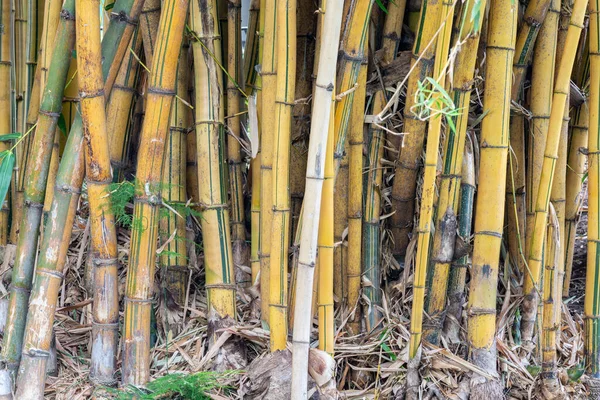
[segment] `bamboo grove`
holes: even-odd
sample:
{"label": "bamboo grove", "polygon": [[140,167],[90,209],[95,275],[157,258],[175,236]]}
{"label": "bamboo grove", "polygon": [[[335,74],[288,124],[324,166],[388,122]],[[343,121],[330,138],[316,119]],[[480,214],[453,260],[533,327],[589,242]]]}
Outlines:
{"label": "bamboo grove", "polygon": [[[7,315],[1,320],[0,399],[68,398],[51,387],[75,364],[91,389],[82,397],[111,398],[169,373],[173,362],[189,374],[210,370],[228,382],[217,398],[273,399],[344,398],[600,398],[600,0],[0,0],[0,290]],[[64,342],[65,326],[72,323],[84,338],[72,352]],[[254,391],[252,377],[255,372],[271,383]],[[58,377],[49,378],[57,351]]]}

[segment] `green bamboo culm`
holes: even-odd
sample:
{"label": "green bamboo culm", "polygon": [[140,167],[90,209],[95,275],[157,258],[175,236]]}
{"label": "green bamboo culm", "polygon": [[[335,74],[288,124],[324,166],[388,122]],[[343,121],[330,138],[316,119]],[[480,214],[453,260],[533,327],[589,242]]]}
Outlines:
{"label": "green bamboo culm", "polygon": [[21,350],[29,297],[38,243],[38,236],[50,162],[56,127],[62,107],[62,94],[66,84],[68,71],[75,39],[74,0],[69,0],[64,4],[57,33],[55,47],[50,65],[48,82],[43,94],[36,129],[30,133],[33,137],[29,155],[30,159],[25,175],[23,216],[20,225],[15,262],[13,269],[9,302],[9,314],[2,344],[2,357],[9,370],[16,371],[21,357]]}
{"label": "green bamboo culm", "polygon": [[[17,379],[17,398],[42,398],[45,380],[45,365],[48,358],[43,356],[49,351],[56,304],[62,281],[62,275],[84,176],[83,128],[81,114],[77,113],[70,132],[56,178],[56,190],[52,201],[50,217],[44,224],[44,233],[40,248],[40,255],[37,263],[35,284],[31,290],[31,298],[42,300],[31,302],[28,313],[25,308],[28,299],[24,299],[23,311],[20,316],[24,321],[27,316],[23,340],[24,355]],[[119,15],[125,18],[114,18],[102,40],[103,69],[103,78],[107,79],[110,64],[120,65],[131,38],[133,30],[141,9],[142,0],[118,0],[113,9]],[[110,95],[110,88],[104,87],[105,96]],[[38,376],[39,380],[32,382],[29,376]],[[32,397],[28,397],[27,393],[32,393]]]}

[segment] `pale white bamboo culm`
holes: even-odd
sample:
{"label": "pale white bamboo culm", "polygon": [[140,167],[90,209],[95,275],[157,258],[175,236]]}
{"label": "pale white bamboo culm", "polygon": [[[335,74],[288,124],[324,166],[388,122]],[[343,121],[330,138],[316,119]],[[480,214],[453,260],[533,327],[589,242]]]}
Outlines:
{"label": "pale white bamboo culm", "polygon": [[297,301],[294,311],[291,400],[307,400],[308,357],[312,316],[311,312],[314,271],[316,257],[318,232],[328,133],[331,114],[331,105],[335,81],[336,67],[343,6],[343,0],[325,0],[324,5],[324,17],[322,30],[316,86],[314,90],[308,157],[307,163],[305,197],[303,202],[304,214],[302,225],[298,262],[297,281],[295,297]]}

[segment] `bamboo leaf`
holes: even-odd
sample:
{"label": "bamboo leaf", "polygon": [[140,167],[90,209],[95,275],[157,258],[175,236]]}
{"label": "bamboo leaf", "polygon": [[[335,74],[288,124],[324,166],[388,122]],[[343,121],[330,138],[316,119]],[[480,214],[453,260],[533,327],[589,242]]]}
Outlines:
{"label": "bamboo leaf", "polygon": [[15,140],[21,138],[22,135],[19,133],[12,133],[8,134],[0,135],[0,141],[5,142],[3,141],[8,141]]}
{"label": "bamboo leaf", "polygon": [[388,12],[387,8],[386,8],[381,0],[375,0],[380,9],[386,14],[388,13]]}
{"label": "bamboo leaf", "polygon": [[15,161],[15,157],[13,152],[9,150],[6,150],[0,153],[0,196],[1,202],[4,202],[10,185],[11,181],[12,174]]}

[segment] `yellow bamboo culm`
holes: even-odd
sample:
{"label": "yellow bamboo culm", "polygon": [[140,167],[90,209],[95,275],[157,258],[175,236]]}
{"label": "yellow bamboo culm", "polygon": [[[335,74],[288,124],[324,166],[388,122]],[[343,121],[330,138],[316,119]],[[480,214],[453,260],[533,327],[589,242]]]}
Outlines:
{"label": "yellow bamboo culm", "polygon": [[[559,333],[560,321],[557,325],[557,317],[556,313],[561,310],[557,306],[556,302],[560,303],[560,285],[558,265],[560,261],[560,248],[561,244],[559,236],[559,220],[554,208],[553,204],[549,204],[549,220],[546,238],[546,252],[543,282],[543,318],[541,338],[542,356],[542,367],[543,389],[545,393],[557,395],[560,389],[557,371],[557,355],[556,351],[557,335],[557,329]],[[546,398],[557,398],[554,396],[546,396]]]}
{"label": "yellow bamboo culm", "polygon": [[[443,324],[443,312],[446,307],[447,286],[451,262],[453,258],[453,251],[444,251],[453,247],[456,229],[456,209],[458,205],[458,191],[461,185],[456,185],[452,188],[447,187],[454,182],[444,179],[439,194],[438,209],[434,232],[432,252],[429,256],[429,244],[432,233],[432,224],[438,151],[442,128],[441,99],[442,93],[436,91],[433,95],[434,101],[434,108],[430,113],[427,140],[425,167],[421,211],[419,222],[419,233],[417,245],[417,264],[415,271],[427,270],[430,260],[433,264],[432,284],[426,308],[429,318],[424,333],[428,341],[437,345]],[[440,24],[444,24],[442,29],[437,39],[433,77],[442,88],[446,85],[446,78],[454,12],[454,1],[448,0],[443,2]],[[422,318],[423,306],[423,299],[416,300],[413,296],[413,306],[418,307],[413,309],[411,318]],[[456,156],[456,167],[461,168],[464,149],[464,142],[463,148],[457,149],[461,156]],[[456,134],[447,129],[446,136]],[[420,331],[423,326],[418,326],[415,330]],[[425,294],[419,290],[418,295]],[[448,189],[455,189],[451,193]]]}
{"label": "yellow bamboo culm", "polygon": [[77,59],[79,70],[78,76],[80,104],[84,131],[84,142],[86,169],[86,179],[90,209],[91,265],[94,269],[94,294],[92,332],[92,351],[90,377],[92,381],[102,384],[115,384],[116,355],[118,347],[119,307],[118,285],[117,234],[114,214],[108,197],[112,176],[105,109],[105,98],[99,23],[100,19],[100,0],[76,0]]}
{"label": "yellow bamboo culm", "polygon": [[574,4],[571,19],[566,38],[563,54],[561,58],[555,83],[546,144],[535,208],[536,213],[528,258],[528,266],[532,279],[524,279],[523,291],[525,298],[523,304],[523,323],[521,327],[523,342],[531,341],[533,335],[534,325],[531,321],[535,321],[540,291],[539,283],[541,279],[542,261],[548,207],[558,152],[566,101],[568,97],[570,86],[570,78],[577,49],[577,45],[582,28],[587,0],[576,0]]}
{"label": "yellow bamboo culm", "polygon": [[[352,118],[353,102],[357,99],[356,95],[357,83],[361,64],[365,58],[365,54],[371,11],[374,2],[370,0],[345,1],[344,20],[341,36],[341,44],[338,70],[336,84],[336,91],[339,97],[335,103],[334,156],[335,179],[334,196],[334,209],[339,210],[346,210],[348,206],[349,161],[347,152],[348,148],[347,138]],[[336,245],[334,251],[334,288],[336,298],[343,304],[347,296],[347,287],[348,249],[347,242],[342,238],[348,225],[348,215],[344,212],[336,212],[334,216],[334,241]],[[402,0],[398,5],[402,7],[406,2]]]}
{"label": "yellow bamboo culm", "polygon": [[[468,306],[467,305],[468,325],[467,336],[470,347],[469,360],[493,376],[497,377],[496,330],[496,298],[498,278],[498,268],[503,229],[504,213],[497,210],[504,210],[505,202],[505,188],[509,141],[510,95],[510,87],[517,26],[517,5],[511,0],[492,0],[490,5],[488,35],[487,39],[484,108],[488,112],[482,122],[480,143],[479,176],[487,178],[479,180],[474,229],[474,245]],[[501,385],[496,378],[490,380],[479,375],[473,375],[471,379],[471,396],[486,396],[490,398],[499,398],[503,396]]]}
{"label": "yellow bamboo culm", "polygon": [[277,66],[276,91],[275,114],[274,125],[275,129],[272,179],[273,187],[273,199],[269,277],[269,322],[271,334],[271,351],[284,350],[287,345],[287,333],[288,315],[287,311],[288,291],[288,255],[291,219],[290,210],[290,154],[292,117],[294,102],[296,74],[296,0],[277,0]]}
{"label": "yellow bamboo culm", "polygon": [[[0,135],[5,135],[13,132],[12,125],[12,104],[11,77],[12,59],[11,42],[12,38],[10,29],[12,16],[10,9],[11,1],[5,0],[0,0],[0,7],[2,11],[0,18],[4,28],[0,33]],[[8,194],[1,205],[0,214],[0,247],[8,244],[9,210]],[[4,141],[0,143],[0,151],[4,151],[10,149],[10,142]]]}
{"label": "yellow bamboo culm", "polygon": [[[159,238],[163,244],[163,254],[160,255],[159,262],[161,269],[162,289],[178,306],[183,307],[186,299],[186,292],[189,275],[187,258],[186,227],[186,216],[185,209],[187,200],[186,175],[186,169],[187,149],[186,142],[191,120],[191,110],[185,102],[189,103],[188,91],[189,71],[189,66],[187,62],[189,48],[182,46],[177,69],[177,93],[178,99],[174,100],[171,109],[171,120],[163,164],[161,196],[163,201],[169,206],[161,210],[159,222]],[[164,318],[164,325],[176,334],[181,330],[183,322],[177,313],[176,318]]]}
{"label": "yellow bamboo culm", "polygon": [[185,23],[188,12],[188,0],[168,0],[163,4],[165,11],[160,19],[157,37],[157,51],[153,58],[146,96],[146,116],[142,126],[137,167],[137,179],[135,187],[133,224],[129,265],[125,295],[123,366],[123,384],[143,385],[150,377],[150,322],[152,310],[152,294],[154,278],[159,215],[163,156],[170,123],[170,113],[176,87],[177,67]]}
{"label": "yellow bamboo culm", "polygon": [[[335,330],[334,323],[334,173],[334,117],[329,120],[329,129],[325,157],[324,176],[321,203],[321,216],[319,221],[318,244],[318,259],[317,298],[319,329],[319,349],[333,355]],[[334,103],[332,98],[331,115],[335,113]]]}
{"label": "yellow bamboo culm", "polygon": [[[590,399],[596,400],[600,398],[600,305],[600,286],[598,282],[600,275],[600,264],[598,259],[600,251],[600,203],[599,199],[600,179],[600,165],[599,161],[600,151],[600,0],[589,0],[589,15],[589,106],[588,166],[588,223],[587,238],[588,250],[587,255],[586,278],[584,309],[584,319],[585,335],[584,348],[586,360],[586,372],[589,378],[587,384]],[[574,6],[573,11],[573,16],[579,9]],[[573,27],[569,26],[569,33]],[[588,2],[581,0],[582,4]]]}
{"label": "yellow bamboo culm", "polygon": [[367,65],[366,61],[361,64],[357,81],[358,85],[352,107],[351,120],[348,135],[349,160],[348,205],[347,211],[348,217],[348,265],[346,271],[347,305],[348,309],[352,314],[349,320],[349,329],[352,334],[359,334],[361,327],[361,311],[359,300],[361,291],[362,273],[362,205],[363,183],[363,169],[364,121],[365,100],[367,73]]}
{"label": "yellow bamboo culm", "polygon": [[226,164],[224,143],[225,137],[223,74],[218,66],[221,61],[221,39],[218,28],[217,7],[215,0],[190,1],[190,27],[193,33],[192,47],[194,59],[195,91],[195,120],[197,144],[199,187],[199,202],[202,208],[202,226],[206,268],[206,282],[208,302],[209,339],[212,344],[220,334],[219,329],[232,321],[236,315],[236,290],[227,198]]}
{"label": "yellow bamboo culm", "polygon": [[139,55],[142,48],[142,38],[139,29],[134,32],[130,45],[131,50],[126,53],[115,80],[107,105],[106,113],[107,117],[107,130],[110,136],[110,151],[113,174],[117,181],[121,181],[124,169],[128,167],[127,162],[126,146],[131,124],[134,114],[135,84],[137,80],[137,72],[140,66],[133,54]]}
{"label": "yellow bamboo culm", "polygon": [[[527,136],[529,141],[528,146],[527,189],[529,194],[526,199],[527,207],[527,217],[526,228],[528,241],[525,246],[526,251],[530,249],[535,217],[537,193],[539,189],[541,173],[548,131],[550,114],[552,106],[552,97],[555,73],[556,46],[560,8],[558,0],[552,0],[551,8],[541,28],[537,43],[534,50],[531,89],[531,103],[530,108],[532,113],[531,130]],[[526,343],[532,338],[535,321],[535,313],[532,319],[525,315],[522,321],[522,326],[526,327],[523,331],[532,332],[523,338]],[[524,281],[531,281],[532,277],[528,266],[524,270]]]}
{"label": "yellow bamboo culm", "polygon": [[260,271],[261,307],[261,320],[268,325],[269,321],[270,260],[273,207],[273,200],[274,194],[272,177],[274,146],[274,133],[276,129],[274,116],[276,107],[277,69],[276,19],[277,13],[277,0],[265,0],[265,15],[263,52],[261,62],[261,82],[262,92],[260,121],[261,161],[260,169],[261,173],[260,180],[260,234],[259,249]]}
{"label": "yellow bamboo culm", "polygon": [[571,134],[569,145],[568,163],[566,177],[566,196],[565,219],[565,238],[564,242],[565,250],[565,274],[563,282],[562,296],[564,298],[569,296],[569,291],[575,246],[575,240],[578,217],[578,213],[582,200],[581,190],[582,186],[582,181],[586,171],[586,155],[581,151],[587,147],[588,139],[589,105],[584,103],[574,111],[572,119]]}

